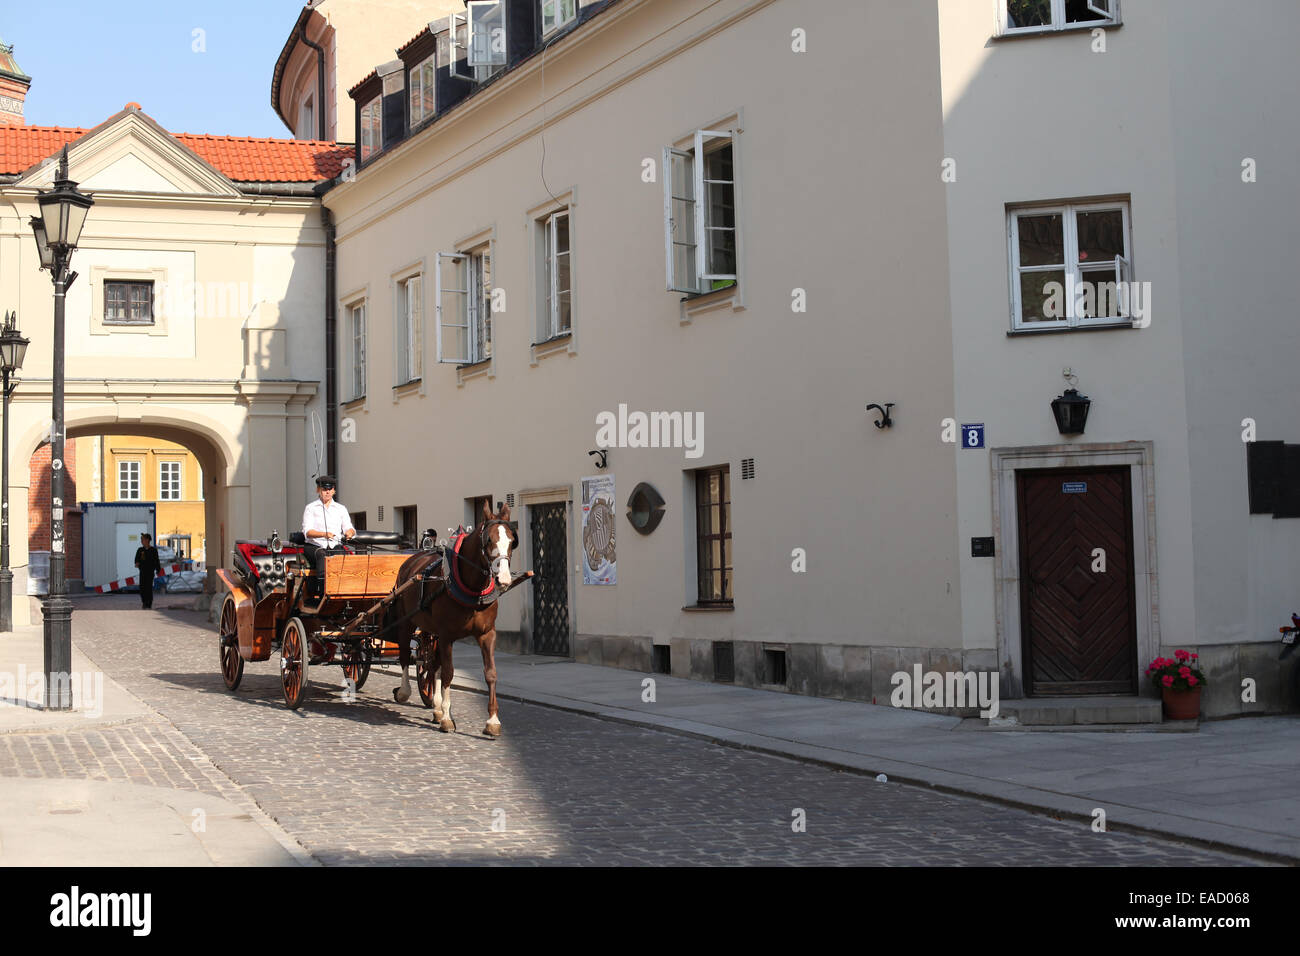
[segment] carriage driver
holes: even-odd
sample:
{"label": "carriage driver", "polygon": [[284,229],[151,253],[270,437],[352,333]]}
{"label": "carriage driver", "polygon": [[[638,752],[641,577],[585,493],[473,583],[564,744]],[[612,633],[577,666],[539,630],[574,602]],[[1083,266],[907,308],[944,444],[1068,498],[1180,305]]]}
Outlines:
{"label": "carriage driver", "polygon": [[322,475],[316,479],[318,500],[307,503],[303,514],[302,531],[311,549],[310,553],[316,577],[316,586],[313,590],[319,595],[324,571],[324,558],[326,554],[339,548],[343,541],[353,538],[355,531],[346,508],[335,500],[336,480],[332,475]]}

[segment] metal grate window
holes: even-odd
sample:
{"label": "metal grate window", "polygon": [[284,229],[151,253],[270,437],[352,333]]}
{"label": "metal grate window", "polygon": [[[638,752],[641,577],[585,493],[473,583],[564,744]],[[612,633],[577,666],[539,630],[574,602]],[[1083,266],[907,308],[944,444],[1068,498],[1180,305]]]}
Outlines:
{"label": "metal grate window", "polygon": [[720,682],[734,682],[734,642],[714,642],[713,647],[714,671],[714,680]]}
{"label": "metal grate window", "polygon": [[742,480],[748,480],[755,478],[755,460],[751,458],[742,459]]}

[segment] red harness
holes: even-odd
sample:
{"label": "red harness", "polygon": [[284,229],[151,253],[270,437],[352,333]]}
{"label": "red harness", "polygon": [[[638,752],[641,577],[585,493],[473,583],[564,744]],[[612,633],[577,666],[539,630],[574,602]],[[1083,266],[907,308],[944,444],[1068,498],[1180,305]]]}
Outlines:
{"label": "red harness", "polygon": [[495,597],[487,599],[496,589],[496,578],[489,573],[487,586],[479,592],[470,591],[464,584],[459,571],[461,557],[460,552],[464,540],[468,537],[468,533],[456,534],[452,547],[452,555],[448,561],[451,572],[448,589],[454,600],[466,607],[482,606],[493,602]]}

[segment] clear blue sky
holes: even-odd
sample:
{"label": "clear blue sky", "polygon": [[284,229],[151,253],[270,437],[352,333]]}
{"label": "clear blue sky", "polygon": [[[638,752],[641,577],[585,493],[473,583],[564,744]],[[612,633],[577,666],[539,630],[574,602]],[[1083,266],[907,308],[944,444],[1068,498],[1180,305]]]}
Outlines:
{"label": "clear blue sky", "polygon": [[[97,0],[38,0],[28,3],[5,2],[0,7],[0,39],[13,46],[16,62],[33,80],[25,106],[27,124],[94,127],[133,100],[169,131],[290,138],[291,134],[270,107],[270,83],[275,62],[304,4],[304,0],[127,0],[114,3]],[[195,30],[200,30],[205,52],[196,52]]]}

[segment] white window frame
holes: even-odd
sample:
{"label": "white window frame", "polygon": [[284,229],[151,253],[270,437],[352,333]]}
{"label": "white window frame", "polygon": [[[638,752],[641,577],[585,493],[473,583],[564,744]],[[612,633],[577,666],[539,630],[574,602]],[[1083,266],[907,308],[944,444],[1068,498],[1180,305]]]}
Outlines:
{"label": "white window frame", "polygon": [[[436,51],[418,63],[409,71],[410,75],[408,87],[410,91],[410,125],[412,129],[436,115],[436,90],[434,78],[436,74]],[[424,107],[424,96],[427,90],[433,101],[427,113]]]}
{"label": "white window frame", "polygon": [[1066,0],[1051,0],[1051,23],[1045,26],[1013,27],[1009,25],[1009,14],[1007,0],[998,0],[997,9],[997,36],[1016,36],[1030,34],[1114,26],[1121,23],[1120,8],[1120,0],[1087,0],[1088,9],[1107,18],[1069,23],[1065,22]]}
{"label": "white window frame", "polygon": [[[739,201],[737,180],[738,160],[737,138],[733,130],[702,129],[695,131],[691,150],[665,146],[663,155],[665,244],[667,284],[668,291],[699,295],[717,290],[708,287],[715,281],[729,282],[728,288],[739,284]],[[734,227],[718,227],[710,225],[705,185],[724,181],[705,179],[705,140],[725,139],[731,145],[733,177],[731,181]],[[737,273],[712,272],[708,254],[708,233],[712,230],[728,230],[733,231],[737,265]],[[694,211],[694,234],[690,243],[674,240],[673,204],[674,200],[692,202]],[[674,197],[673,192],[673,165],[674,157],[689,163],[693,195],[686,197]],[[690,245],[695,251],[695,276],[676,276],[674,246]]]}
{"label": "white window frame", "polygon": [[[158,501],[183,501],[183,460],[167,460],[159,460],[158,479]],[[169,466],[175,466],[176,495],[171,497],[166,494],[168,481],[164,475]]]}
{"label": "white window frame", "polygon": [[[365,397],[368,385],[367,364],[367,336],[368,332],[366,315],[367,303],[365,299],[351,301],[346,304],[348,340],[347,353],[348,360],[347,365],[349,382],[352,387],[352,393],[348,401],[354,401]],[[358,336],[358,312],[360,329]]]}
{"label": "white window frame", "polygon": [[[474,365],[492,360],[491,281],[490,271],[493,267],[493,243],[488,242],[463,251],[436,253],[435,272],[435,318],[437,363],[461,366]],[[444,266],[448,262],[454,263],[458,287],[449,287],[443,282]],[[461,331],[465,347],[458,351],[453,348],[451,335],[444,337],[444,329]],[[485,255],[488,261],[489,280],[485,285],[482,264]],[[461,297],[456,305],[449,304],[447,300],[452,295]]]}
{"label": "white window frame", "polygon": [[[395,280],[394,293],[394,322],[395,368],[394,388],[398,388],[420,382],[422,378],[423,364],[423,316],[424,308],[423,271],[403,275]],[[415,289],[417,302],[414,306],[411,294],[411,289]]]}
{"label": "white window frame", "polygon": [[[577,19],[579,10],[578,0],[540,0],[540,9],[543,39],[566,27]],[[553,23],[547,27],[548,7],[551,12],[549,15]]]}
{"label": "white window frame", "polygon": [[[546,342],[571,333],[573,328],[573,289],[574,283],[573,224],[571,207],[566,206],[548,214],[542,222],[543,237],[543,278],[542,300],[544,307],[543,319],[546,324],[539,331],[539,342]],[[559,289],[559,255],[567,256],[569,267],[569,287],[563,291]],[[569,327],[560,329],[560,295],[562,291],[569,294]],[[556,253],[560,219],[565,221],[568,245],[564,253]]]}
{"label": "white window frame", "polygon": [[382,96],[377,95],[364,105],[360,112],[361,127],[357,132],[359,159],[364,161],[382,150],[383,133],[382,114]]}
{"label": "white window frame", "polygon": [[[504,0],[468,0],[465,11],[450,13],[449,30],[450,53],[448,67],[449,75],[482,82],[504,69],[506,65],[508,54]],[[496,36],[492,32],[487,33],[485,41],[479,30],[490,8],[497,12],[500,18],[499,51],[494,48],[498,45]],[[465,31],[465,40],[463,44],[457,37],[457,29],[463,26]],[[465,50],[464,60],[458,60],[457,49]],[[466,72],[457,71],[457,62],[463,62]]]}
{"label": "white window frame", "polygon": [[[1132,282],[1132,241],[1130,217],[1130,204],[1128,199],[1033,206],[1018,206],[1008,209],[1007,232],[1010,280],[1012,330],[1027,331],[1131,324],[1131,307],[1119,316],[1084,317],[1076,315],[1075,305],[1076,295],[1085,272],[1094,272],[1104,261],[1086,264],[1091,268],[1083,268],[1078,259],[1077,215],[1081,213],[1120,210],[1123,224],[1124,254],[1111,260],[1117,281]],[[1062,215],[1064,264],[1020,267],[1019,259],[1019,216],[1035,217],[1053,214]],[[1065,316],[1059,319],[1028,322],[1023,320],[1021,273],[1040,272],[1045,274],[1061,270],[1065,276]]]}
{"label": "white window frame", "polygon": [[[118,482],[117,501],[138,501],[143,500],[143,493],[142,480],[143,474],[142,461],[138,459],[118,459]],[[125,466],[134,466],[134,473],[135,495],[124,495],[123,474],[124,470],[130,470]]]}

